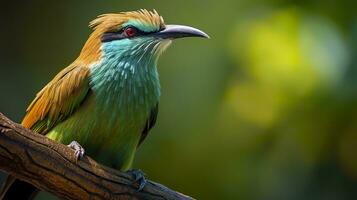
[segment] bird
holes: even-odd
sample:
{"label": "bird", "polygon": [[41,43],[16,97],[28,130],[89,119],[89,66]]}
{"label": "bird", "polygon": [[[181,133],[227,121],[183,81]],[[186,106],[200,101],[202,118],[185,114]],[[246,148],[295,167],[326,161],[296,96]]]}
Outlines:
{"label": "bird", "polygon": [[[37,94],[26,110],[26,114],[21,124],[25,127],[63,144],[67,144],[75,150],[75,155],[80,159],[85,153],[103,164],[122,171],[130,171],[136,150],[141,145],[156,121],[158,113],[158,106],[161,93],[159,77],[157,66],[158,59],[175,38],[194,37],[210,38],[207,34],[200,30],[189,26],[179,25],[166,25],[161,15],[155,10],[140,9],[135,11],[112,13],[100,15],[88,24],[92,30],[79,55],[71,64],[62,70],[46,85]],[[35,197],[38,190],[33,186],[9,175],[0,195],[1,199],[31,199]],[[137,180],[142,179],[139,189],[145,186],[145,179],[139,170],[132,170]]]}

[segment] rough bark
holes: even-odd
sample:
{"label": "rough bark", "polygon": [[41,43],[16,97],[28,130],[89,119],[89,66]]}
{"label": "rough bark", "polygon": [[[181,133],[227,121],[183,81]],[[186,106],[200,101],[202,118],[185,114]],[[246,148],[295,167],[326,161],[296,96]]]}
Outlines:
{"label": "rough bark", "polygon": [[160,184],[150,181],[146,185],[142,191],[137,191],[137,184],[133,184],[133,180],[131,176],[127,174],[104,166],[99,164],[89,157],[85,156],[76,163],[75,158],[74,151],[65,145],[58,143],[32,131],[27,129],[20,125],[13,122],[0,113],[0,170],[4,171],[22,180],[30,183],[42,190],[48,191],[62,199],[154,199],[187,200],[192,198],[170,189]]}

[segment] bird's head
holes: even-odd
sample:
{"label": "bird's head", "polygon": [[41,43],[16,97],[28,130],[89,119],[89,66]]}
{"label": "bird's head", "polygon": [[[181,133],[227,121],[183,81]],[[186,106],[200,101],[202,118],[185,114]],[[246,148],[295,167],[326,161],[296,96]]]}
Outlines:
{"label": "bird's head", "polygon": [[93,31],[83,48],[81,53],[79,59],[88,63],[97,61],[104,55],[108,57],[116,55],[132,59],[140,59],[145,56],[156,61],[159,56],[171,43],[172,39],[187,37],[201,37],[208,38],[209,36],[204,32],[192,27],[180,25],[165,25],[163,18],[154,10],[152,12],[142,9],[137,11],[107,14],[101,15],[90,23],[90,27],[94,30]]}

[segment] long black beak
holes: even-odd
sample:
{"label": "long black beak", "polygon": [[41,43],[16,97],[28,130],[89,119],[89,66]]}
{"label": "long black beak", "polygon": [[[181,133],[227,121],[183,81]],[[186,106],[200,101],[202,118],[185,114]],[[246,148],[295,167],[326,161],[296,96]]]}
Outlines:
{"label": "long black beak", "polygon": [[153,34],[155,35],[153,36],[165,39],[173,39],[187,37],[198,37],[209,38],[209,36],[207,34],[200,30],[192,27],[181,25],[166,25],[165,29],[162,30]]}

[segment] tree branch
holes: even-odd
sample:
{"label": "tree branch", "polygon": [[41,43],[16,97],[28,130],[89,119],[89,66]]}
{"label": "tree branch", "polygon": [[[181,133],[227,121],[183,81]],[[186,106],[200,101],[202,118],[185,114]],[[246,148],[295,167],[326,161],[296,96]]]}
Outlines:
{"label": "tree branch", "polygon": [[13,122],[0,113],[0,169],[12,175],[17,178],[32,184],[42,190],[47,191],[63,199],[148,199],[188,200],[192,198],[170,189],[160,184],[150,181],[146,185],[142,191],[137,191],[138,186],[133,184],[133,180],[131,176],[123,172],[117,171],[99,164],[87,156],[85,156],[76,163],[75,158],[74,151],[65,145],[58,143],[43,136],[26,129],[22,126]]}

